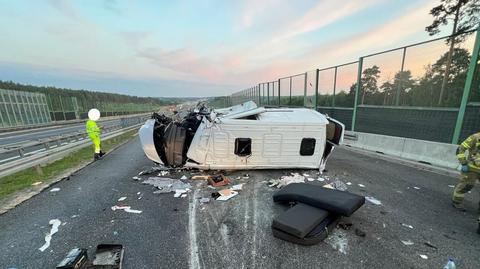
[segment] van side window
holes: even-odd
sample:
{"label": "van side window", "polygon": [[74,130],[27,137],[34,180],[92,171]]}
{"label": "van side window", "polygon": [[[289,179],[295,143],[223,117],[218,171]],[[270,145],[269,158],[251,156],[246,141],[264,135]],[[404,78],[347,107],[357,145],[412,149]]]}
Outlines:
{"label": "van side window", "polygon": [[311,156],[314,154],[316,141],[314,138],[303,138],[301,142],[300,151],[300,155],[303,156]]}
{"label": "van side window", "polygon": [[236,138],[235,141],[235,149],[234,153],[239,156],[246,156],[251,155],[251,139],[249,138]]}

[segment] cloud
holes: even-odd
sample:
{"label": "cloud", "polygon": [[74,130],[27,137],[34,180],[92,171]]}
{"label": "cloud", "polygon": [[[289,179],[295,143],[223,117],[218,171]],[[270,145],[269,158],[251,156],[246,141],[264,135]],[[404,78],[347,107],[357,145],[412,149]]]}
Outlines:
{"label": "cloud", "polygon": [[55,9],[65,16],[65,17],[76,20],[80,19],[80,16],[78,12],[72,4],[74,2],[67,0],[48,0],[49,4]]}
{"label": "cloud", "polygon": [[278,0],[264,0],[260,1],[256,0],[248,0],[244,2],[244,5],[240,14],[240,27],[243,28],[248,28],[253,26],[257,22],[253,19],[260,17],[264,12],[268,10],[268,8],[278,4]]}
{"label": "cloud", "polygon": [[107,10],[112,12],[117,15],[123,15],[123,11],[120,9],[119,4],[117,0],[103,0],[103,7]]}

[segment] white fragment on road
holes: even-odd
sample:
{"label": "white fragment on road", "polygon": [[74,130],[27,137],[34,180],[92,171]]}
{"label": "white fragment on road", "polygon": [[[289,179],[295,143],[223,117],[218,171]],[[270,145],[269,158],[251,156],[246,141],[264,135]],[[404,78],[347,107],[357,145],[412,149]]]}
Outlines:
{"label": "white fragment on road", "polygon": [[49,191],[52,192],[56,192],[60,191],[60,188],[53,188]]}
{"label": "white fragment on road", "polygon": [[415,228],[411,225],[405,224],[406,223],[401,223],[402,226],[405,227],[412,229]]}
{"label": "white fragment on road", "polygon": [[307,178],[308,182],[309,180],[310,182],[316,180],[313,178]]}
{"label": "white fragment on road", "polygon": [[[303,174],[304,177],[310,177],[310,175],[308,174]],[[292,172],[292,174],[293,174],[293,173]]]}
{"label": "white fragment on road", "polygon": [[428,258],[428,256],[423,254],[419,254],[419,256],[423,259],[427,260]]}
{"label": "white fragment on road", "polygon": [[38,182],[35,182],[30,185],[35,186],[42,184],[42,182],[40,181],[36,181]]}
{"label": "white fragment on road", "polygon": [[412,187],[417,190],[421,189],[420,188],[416,186]]}
{"label": "white fragment on road", "polygon": [[46,250],[50,245],[51,240],[53,235],[58,232],[58,228],[61,224],[61,221],[57,219],[53,219],[49,221],[49,223],[52,227],[50,231],[45,237],[45,242],[43,246],[38,249],[42,252]]}
{"label": "white fragment on road", "polygon": [[365,185],[361,184],[358,184],[359,187],[364,188],[365,188]]}
{"label": "white fragment on road", "polygon": [[161,177],[168,175],[169,173],[169,171],[164,171],[166,170],[162,171],[157,175],[159,176],[163,176]]}
{"label": "white fragment on road", "polygon": [[111,207],[111,208],[113,211],[120,210],[124,210],[125,212],[139,214],[143,212],[140,210],[135,210],[130,208],[132,207],[128,206],[118,206],[116,205]]}
{"label": "white fragment on road", "polygon": [[353,184],[350,182],[345,183],[350,186],[351,185]]}
{"label": "white fragment on road", "polygon": [[72,215],[71,218],[75,218],[79,216],[80,215]]}
{"label": "white fragment on road", "polygon": [[233,185],[231,189],[234,191],[239,191],[243,189],[243,187],[244,183],[239,184]]}
{"label": "white fragment on road", "polygon": [[133,176],[135,177],[132,177],[132,179],[136,180],[140,180],[141,178],[137,176]]}
{"label": "white fragment on road", "polygon": [[400,194],[404,193],[403,192],[399,190],[395,191]]}
{"label": "white fragment on road", "polygon": [[317,180],[321,182],[325,181],[325,179],[321,177],[317,178]]}
{"label": "white fragment on road", "polygon": [[203,203],[201,204],[205,203],[209,203],[210,202],[210,198],[206,197],[200,199],[200,203]]}
{"label": "white fragment on road", "polygon": [[219,192],[221,196],[216,199],[218,201],[226,201],[235,196],[238,195],[238,192],[230,189],[226,189],[226,190],[219,191]]}
{"label": "white fragment on road", "polygon": [[383,224],[383,228],[386,228],[386,224],[384,222]]}
{"label": "white fragment on road", "polygon": [[174,197],[176,198],[180,197],[188,191],[188,189],[176,189],[175,192]]}
{"label": "white fragment on road", "polygon": [[415,243],[410,240],[401,240],[401,241],[404,245],[408,246],[415,245],[413,244]]}
{"label": "white fragment on road", "polygon": [[127,199],[127,197],[121,197],[117,200],[119,201],[123,201]]}
{"label": "white fragment on road", "polygon": [[371,203],[375,205],[381,205],[382,203],[381,201],[375,198],[370,196],[366,196],[365,199]]}
{"label": "white fragment on road", "polygon": [[448,187],[453,188],[456,186],[454,185],[448,185]]}
{"label": "white fragment on road", "polygon": [[187,178],[188,177],[184,175],[180,178],[183,180],[186,180]]}
{"label": "white fragment on road", "polygon": [[142,192],[137,192],[137,195],[140,195],[141,193]]}
{"label": "white fragment on road", "polygon": [[343,231],[339,230],[334,230],[334,231],[330,236],[329,235],[325,241],[336,250],[343,254],[347,254],[348,244],[348,240],[345,233]]}
{"label": "white fragment on road", "polygon": [[187,194],[183,194],[182,193],[181,198],[183,198],[187,197]]}

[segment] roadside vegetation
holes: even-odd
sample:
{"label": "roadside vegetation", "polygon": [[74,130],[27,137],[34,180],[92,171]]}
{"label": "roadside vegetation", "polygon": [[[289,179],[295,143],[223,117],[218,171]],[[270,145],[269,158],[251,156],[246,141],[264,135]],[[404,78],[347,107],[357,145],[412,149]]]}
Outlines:
{"label": "roadside vegetation", "polygon": [[[71,169],[87,164],[93,160],[93,150],[91,145],[88,145],[74,152],[61,159],[46,165],[39,168],[33,167],[16,173],[2,178],[0,180],[0,199],[2,199],[9,195],[18,191],[24,190],[32,186],[33,183],[38,182],[48,182],[52,180]],[[102,149],[107,152],[108,152],[131,139],[136,134],[137,130],[132,130],[126,133],[110,139],[102,141]]]}

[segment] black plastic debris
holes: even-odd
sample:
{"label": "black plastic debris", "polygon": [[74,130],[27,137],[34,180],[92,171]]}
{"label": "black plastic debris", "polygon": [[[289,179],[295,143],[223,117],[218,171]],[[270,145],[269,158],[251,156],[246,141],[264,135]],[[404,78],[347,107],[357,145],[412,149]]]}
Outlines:
{"label": "black plastic debris", "polygon": [[366,236],[366,233],[364,231],[357,228],[355,229],[355,233],[357,236],[364,237]]}
{"label": "black plastic debris", "polygon": [[56,269],[81,269],[86,268],[86,267],[88,263],[87,249],[73,248],[67,255],[56,267]]}
{"label": "black plastic debris", "polygon": [[120,244],[101,244],[97,246],[94,259],[91,266],[88,268],[97,269],[121,269],[123,260],[124,250],[123,246]]}

